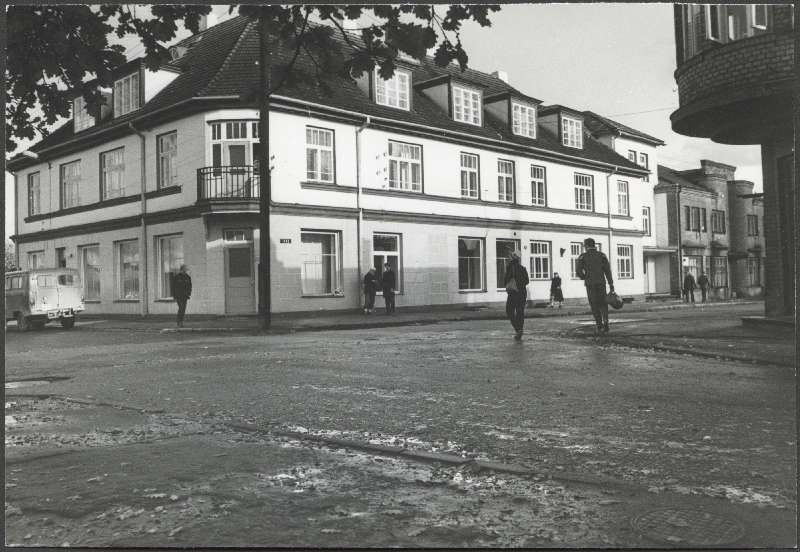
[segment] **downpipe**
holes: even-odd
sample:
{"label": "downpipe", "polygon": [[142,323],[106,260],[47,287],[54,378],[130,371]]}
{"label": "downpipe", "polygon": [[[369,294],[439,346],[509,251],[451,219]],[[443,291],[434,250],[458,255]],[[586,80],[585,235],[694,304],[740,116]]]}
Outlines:
{"label": "downpipe", "polygon": [[[355,130],[356,146],[356,176],[357,198],[357,208],[358,212],[357,225],[357,263],[358,285],[360,291],[363,281],[362,250],[362,242],[361,238],[363,219],[363,209],[361,205],[362,183],[361,172],[361,134],[371,123],[371,116],[367,115],[362,125]],[[359,293],[359,297],[363,294]]]}
{"label": "downpipe", "polygon": [[610,191],[611,188],[610,183],[611,178],[618,172],[618,166],[614,166],[613,170],[607,174],[606,179],[607,205],[607,222],[608,244],[608,251],[607,255],[610,265],[612,262],[612,240],[613,234],[612,223]]}
{"label": "downpipe", "polygon": [[146,158],[145,153],[146,139],[144,134],[134,127],[133,123],[129,121],[128,126],[140,139],[140,200],[141,208],[140,223],[141,261],[142,269],[140,280],[140,313],[143,318],[149,314],[148,296],[148,257],[147,236],[145,216],[146,214]]}

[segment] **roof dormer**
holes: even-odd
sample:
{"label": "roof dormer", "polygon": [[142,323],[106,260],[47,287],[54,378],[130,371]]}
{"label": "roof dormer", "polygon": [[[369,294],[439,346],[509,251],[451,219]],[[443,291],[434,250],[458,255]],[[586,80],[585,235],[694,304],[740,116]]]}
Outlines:
{"label": "roof dormer", "polygon": [[577,149],[583,149],[584,138],[583,125],[583,114],[578,111],[570,109],[560,105],[551,105],[543,108],[539,111],[541,124],[549,128],[557,133],[560,143],[564,146]]}
{"label": "roof dormer", "polygon": [[483,126],[483,86],[456,79],[446,73],[416,84],[415,88],[431,100],[442,109],[448,112],[449,116],[455,121],[476,126]]}
{"label": "roof dormer", "polygon": [[537,138],[537,112],[540,101],[536,99],[509,90],[488,96],[484,99],[486,111],[496,119],[502,122],[512,134],[533,139]]}
{"label": "roof dormer", "polygon": [[165,65],[154,71],[146,68],[142,59],[136,59],[127,63],[116,72],[112,90],[113,96],[113,111],[114,117],[119,117],[135,111],[142,107],[180,74],[180,69],[172,65]]}
{"label": "roof dormer", "polygon": [[111,91],[108,89],[100,88],[101,102],[99,109],[92,113],[88,108],[82,92],[77,92],[72,101],[72,110],[74,129],[76,133],[94,126],[99,122],[107,118],[111,113]]}

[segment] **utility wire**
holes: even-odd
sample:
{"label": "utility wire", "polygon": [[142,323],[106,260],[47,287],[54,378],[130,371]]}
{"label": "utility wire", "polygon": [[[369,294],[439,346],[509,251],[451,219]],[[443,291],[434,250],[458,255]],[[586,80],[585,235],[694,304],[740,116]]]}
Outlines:
{"label": "utility wire", "polygon": [[624,113],[618,114],[608,115],[608,117],[620,117],[624,116],[642,114],[662,111],[673,110],[677,109],[679,106],[671,106],[667,107],[649,110],[644,111]]}

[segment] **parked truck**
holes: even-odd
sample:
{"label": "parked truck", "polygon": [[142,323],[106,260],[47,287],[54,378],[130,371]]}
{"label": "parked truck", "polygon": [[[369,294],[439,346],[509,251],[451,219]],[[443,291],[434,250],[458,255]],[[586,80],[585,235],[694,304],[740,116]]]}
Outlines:
{"label": "parked truck", "polygon": [[77,270],[64,268],[52,268],[10,272],[5,275],[5,320],[17,320],[18,331],[27,331],[31,329],[41,329],[49,322],[58,320],[65,329],[70,329],[74,326],[77,314],[85,309],[82,284]]}

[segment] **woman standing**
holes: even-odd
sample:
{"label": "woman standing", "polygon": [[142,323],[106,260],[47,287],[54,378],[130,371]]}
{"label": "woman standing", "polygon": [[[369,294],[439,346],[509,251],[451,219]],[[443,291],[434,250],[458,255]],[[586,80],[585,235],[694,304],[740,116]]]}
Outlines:
{"label": "woman standing", "polygon": [[555,272],[551,281],[550,295],[551,297],[551,308],[555,307],[555,303],[558,303],[558,308],[560,309],[564,300],[562,291],[561,286],[561,279],[558,273]]}
{"label": "woman standing", "polygon": [[363,279],[365,299],[364,314],[371,314],[373,310],[374,306],[377,289],[376,272],[375,268],[371,267]]}

